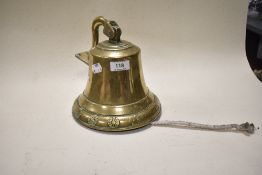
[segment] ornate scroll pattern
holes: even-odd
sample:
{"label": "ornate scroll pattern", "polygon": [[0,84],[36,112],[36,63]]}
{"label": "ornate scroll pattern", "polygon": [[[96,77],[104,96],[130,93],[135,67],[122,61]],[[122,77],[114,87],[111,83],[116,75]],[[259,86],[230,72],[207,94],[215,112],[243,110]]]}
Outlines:
{"label": "ornate scroll pattern", "polygon": [[90,116],[87,121],[88,124],[95,126],[97,124],[98,120],[98,116]]}
{"label": "ornate scroll pattern", "polygon": [[111,128],[118,128],[120,124],[120,120],[116,117],[111,117],[108,121],[108,126]]}
{"label": "ornate scroll pattern", "polygon": [[[91,114],[88,118],[86,118],[86,124],[93,126],[97,126],[96,125],[99,120],[99,116],[93,113],[92,112],[92,116]],[[85,118],[87,116],[82,114],[90,113],[91,112],[84,110],[86,109],[80,108],[81,114],[80,112],[80,117],[81,117]]]}
{"label": "ornate scroll pattern", "polygon": [[154,99],[152,103],[150,103],[147,107],[136,113],[119,116],[110,115],[106,115],[95,113],[91,111],[87,110],[76,103],[75,109],[73,113],[74,113],[74,117],[81,122],[81,124],[85,125],[88,127],[95,129],[107,131],[120,131],[133,129],[144,126],[145,125],[152,122],[154,120],[159,116],[161,111],[161,107],[159,102],[158,99]]}

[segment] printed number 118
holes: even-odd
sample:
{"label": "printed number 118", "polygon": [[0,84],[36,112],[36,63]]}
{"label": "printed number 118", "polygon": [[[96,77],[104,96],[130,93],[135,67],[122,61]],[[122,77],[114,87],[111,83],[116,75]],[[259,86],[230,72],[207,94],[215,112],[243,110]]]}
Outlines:
{"label": "printed number 118", "polygon": [[124,67],[124,63],[117,63],[116,66],[116,68],[123,68]]}

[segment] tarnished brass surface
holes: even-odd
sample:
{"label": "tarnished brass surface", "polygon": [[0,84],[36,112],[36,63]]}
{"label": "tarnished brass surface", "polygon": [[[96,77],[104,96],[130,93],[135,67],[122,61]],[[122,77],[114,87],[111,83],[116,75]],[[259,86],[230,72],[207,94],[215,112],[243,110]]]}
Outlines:
{"label": "tarnished brass surface", "polygon": [[[86,87],[84,91],[75,101],[73,107],[73,115],[81,124],[94,129],[106,131],[121,131],[135,129],[146,125],[150,123],[160,116],[161,107],[158,98],[151,92],[150,92],[145,83],[142,68],[140,57],[140,49],[132,43],[120,39],[121,30],[115,21],[109,21],[102,17],[97,17],[93,22],[92,26],[93,38],[92,47],[90,51],[76,54],[76,57],[89,65],[89,79]],[[127,70],[116,71],[112,71],[110,67],[110,62],[117,62],[120,61],[129,61],[129,66]],[[109,40],[98,43],[98,28],[100,25],[104,25],[104,34],[108,36]],[[92,65],[100,63],[102,70],[98,73],[94,73]]]}

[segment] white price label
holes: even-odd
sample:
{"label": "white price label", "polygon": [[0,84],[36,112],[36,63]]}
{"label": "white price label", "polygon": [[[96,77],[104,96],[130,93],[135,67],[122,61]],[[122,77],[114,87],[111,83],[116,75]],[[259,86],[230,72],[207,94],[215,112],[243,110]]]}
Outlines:
{"label": "white price label", "polygon": [[102,72],[102,68],[100,64],[101,63],[97,63],[92,65],[92,70],[94,74]]}
{"label": "white price label", "polygon": [[110,70],[113,71],[121,71],[128,70],[130,69],[130,65],[129,60],[125,60],[127,61],[120,61],[114,62],[110,62]]}

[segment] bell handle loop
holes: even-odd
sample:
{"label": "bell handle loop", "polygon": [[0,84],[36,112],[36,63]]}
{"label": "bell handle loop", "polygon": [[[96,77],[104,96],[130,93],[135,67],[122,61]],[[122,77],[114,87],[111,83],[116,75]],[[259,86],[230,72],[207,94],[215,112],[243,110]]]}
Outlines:
{"label": "bell handle loop", "polygon": [[103,33],[107,36],[109,37],[109,41],[114,42],[120,42],[121,29],[120,28],[115,21],[110,21],[106,19],[102,16],[99,16],[95,18],[92,24],[92,37],[93,35],[92,48],[93,48],[98,44],[99,38],[99,28],[102,24],[104,28]]}
{"label": "bell handle loop", "polygon": [[[92,24],[92,36],[93,34],[92,48],[93,48],[98,44],[99,38],[99,26],[103,25],[104,27],[103,33],[107,36],[109,37],[109,41],[112,43],[120,42],[121,29],[120,28],[115,21],[110,21],[101,16],[95,18]],[[79,53],[75,55],[78,59],[82,61],[88,65],[89,63],[89,54],[86,50],[86,52]]]}

